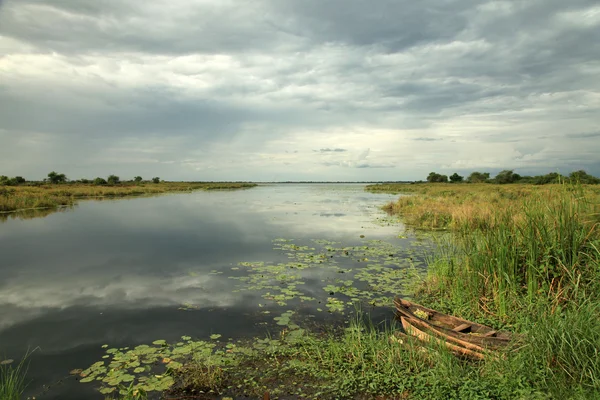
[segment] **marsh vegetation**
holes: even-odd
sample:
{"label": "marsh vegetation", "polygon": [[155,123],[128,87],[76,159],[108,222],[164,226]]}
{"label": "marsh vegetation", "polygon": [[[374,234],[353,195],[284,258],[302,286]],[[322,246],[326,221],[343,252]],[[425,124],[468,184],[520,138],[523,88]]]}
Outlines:
{"label": "marsh vegetation", "polygon": [[[271,398],[335,399],[340,398],[369,399],[391,398],[398,399],[596,399],[600,394],[600,284],[599,187],[574,184],[547,185],[439,184],[384,185],[366,189],[404,194],[384,207],[392,216],[412,228],[385,240],[370,238],[375,233],[354,234],[354,240],[274,238],[269,248],[279,255],[268,261],[253,256],[227,267],[212,269],[210,275],[233,283],[232,294],[247,303],[253,300],[257,316],[268,322],[265,334],[240,339],[212,329],[210,334],[194,336],[193,330],[177,340],[161,338],[138,345],[115,346],[110,342],[104,343],[102,358],[75,371],[80,380],[110,398],[134,399],[155,398],[220,398],[243,395],[258,398],[268,392]],[[394,295],[410,296],[428,307],[515,333],[518,339],[499,356],[476,362],[458,358],[440,346],[421,344],[399,334],[400,328],[391,321]],[[179,307],[180,311],[193,313],[205,307],[202,303],[187,302]]]}
{"label": "marsh vegetation", "polygon": [[151,181],[143,181],[139,176],[130,181],[121,181],[118,176],[110,175],[107,179],[97,178],[92,181],[85,179],[68,183],[64,174],[49,173],[49,178],[42,182],[28,182],[23,179],[16,181],[20,177],[0,180],[0,213],[34,209],[55,209],[62,206],[74,205],[78,200],[94,198],[116,198],[134,196],[153,195],[176,192],[189,192],[197,190],[229,190],[250,188],[256,186],[256,184],[244,182],[165,182],[156,177]]}

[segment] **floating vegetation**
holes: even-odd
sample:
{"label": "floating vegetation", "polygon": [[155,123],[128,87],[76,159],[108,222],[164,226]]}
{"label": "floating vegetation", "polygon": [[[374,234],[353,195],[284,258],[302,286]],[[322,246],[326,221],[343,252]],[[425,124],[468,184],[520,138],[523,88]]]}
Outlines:
{"label": "floating vegetation", "polygon": [[[285,306],[294,301],[302,303],[307,302],[325,303],[327,311],[343,314],[348,306],[358,303],[365,303],[374,306],[390,306],[393,296],[407,291],[408,287],[423,277],[425,272],[423,259],[429,250],[430,241],[413,241],[410,246],[402,248],[382,240],[366,240],[362,246],[343,246],[339,243],[325,240],[313,240],[314,246],[300,245],[291,239],[278,238],[273,241],[274,249],[284,253],[289,260],[285,263],[244,262],[238,265],[246,270],[246,275],[229,277],[242,282],[236,291],[260,291],[263,299],[271,301],[280,306]],[[324,284],[322,293],[307,293],[304,288],[307,279],[313,279],[316,270]],[[339,267],[341,263],[350,268]],[[344,274],[343,280],[339,274]]]}
{"label": "floating vegetation", "polygon": [[[307,332],[295,320],[297,316],[296,308],[304,304],[311,310],[346,316],[350,305],[352,310],[366,306],[391,306],[394,295],[404,292],[417,280],[422,280],[425,273],[423,260],[431,242],[414,240],[404,247],[377,240],[361,240],[360,245],[344,247],[342,243],[319,239],[306,243],[299,243],[291,239],[280,238],[273,240],[273,248],[288,260],[284,262],[243,262],[222,271],[214,270],[210,274],[223,274],[238,282],[234,291],[259,293],[263,300],[257,305],[263,315],[274,314],[273,320],[279,338],[259,338],[245,342],[221,341],[221,334],[215,333],[205,340],[194,341],[190,336],[184,336],[175,344],[160,340],[133,348],[109,348],[105,345],[106,353],[101,361],[80,372],[81,382],[97,382],[101,384],[100,392],[106,395],[137,396],[142,399],[148,392],[177,391],[193,386],[198,393],[221,394],[220,390],[232,391],[225,384],[225,377],[246,360],[260,354],[272,354],[290,346],[306,338]],[[201,305],[183,304],[179,310],[192,311],[199,309]],[[277,306],[288,308],[278,315]]]}

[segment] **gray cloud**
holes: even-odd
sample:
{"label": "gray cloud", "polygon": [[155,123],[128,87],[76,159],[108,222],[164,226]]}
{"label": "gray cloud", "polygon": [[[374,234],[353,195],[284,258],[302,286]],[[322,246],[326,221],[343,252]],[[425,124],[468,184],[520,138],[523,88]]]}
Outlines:
{"label": "gray cloud", "polygon": [[[460,0],[449,3],[427,0],[418,2],[385,0],[374,4],[357,0],[306,1],[262,0],[251,3],[213,0],[144,2],[140,0],[85,2],[74,0],[4,0],[0,10],[0,135],[0,173],[38,178],[54,168],[75,176],[102,174],[109,168],[120,175],[155,174],[171,179],[197,179],[199,172],[207,179],[267,179],[275,168],[286,179],[330,178],[346,179],[349,169],[364,170],[362,179],[420,179],[433,169],[472,169],[511,167],[525,173],[546,169],[586,168],[598,175],[597,115],[600,110],[598,92],[600,8],[595,0],[513,2]],[[352,152],[366,147],[374,150],[362,158]],[[393,171],[368,169],[402,167],[402,177]],[[319,161],[315,162],[313,149],[318,149]]]}

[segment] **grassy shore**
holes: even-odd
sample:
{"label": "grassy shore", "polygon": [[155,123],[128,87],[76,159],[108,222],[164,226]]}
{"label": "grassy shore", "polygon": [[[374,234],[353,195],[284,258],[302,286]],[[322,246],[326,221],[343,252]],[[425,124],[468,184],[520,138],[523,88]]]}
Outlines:
{"label": "grassy shore", "polygon": [[[429,274],[417,295],[421,302],[445,311],[500,327],[506,327],[523,334],[524,343],[519,352],[496,365],[497,373],[509,380],[519,380],[543,398],[572,398],[591,399],[600,398],[600,260],[599,187],[593,186],[551,185],[542,187],[526,185],[476,185],[426,184],[402,186],[402,190],[410,194],[386,206],[390,213],[402,215],[403,221],[418,228],[445,229],[453,231],[440,240],[437,252],[429,261]],[[488,379],[481,375],[474,375],[473,379],[480,382]]]}
{"label": "grassy shore", "polygon": [[175,192],[188,192],[198,190],[229,190],[250,188],[257,185],[252,183],[230,183],[224,182],[220,183],[186,182],[162,182],[157,184],[151,183],[129,184],[121,184],[109,186],[82,184],[28,185],[29,186],[0,187],[0,212],[9,212],[21,210],[42,209],[51,209],[63,206],[75,204],[77,200],[95,198],[114,198],[134,196],[161,194]]}

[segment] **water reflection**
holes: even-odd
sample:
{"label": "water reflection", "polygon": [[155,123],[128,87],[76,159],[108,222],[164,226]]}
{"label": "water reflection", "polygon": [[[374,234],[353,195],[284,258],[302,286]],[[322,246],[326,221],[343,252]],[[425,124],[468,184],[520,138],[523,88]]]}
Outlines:
{"label": "water reflection", "polygon": [[[32,394],[44,384],[56,381],[72,368],[82,367],[96,360],[101,354],[100,346],[105,343],[127,346],[160,339],[174,340],[185,334],[201,336],[208,332],[218,332],[232,337],[265,332],[257,306],[261,299],[257,293],[233,293],[235,283],[226,274],[216,275],[214,271],[229,271],[241,261],[287,261],[285,254],[273,251],[273,239],[282,237],[302,240],[325,239],[355,243],[361,234],[373,239],[395,237],[402,226],[380,226],[375,217],[385,215],[377,208],[396,196],[364,193],[362,185],[270,185],[239,192],[202,192],[110,201],[81,201],[74,212],[55,212],[36,210],[43,219],[32,219],[36,214],[7,216],[0,228],[0,353],[16,359],[29,348],[42,347],[31,360]],[[95,394],[85,385],[67,384],[53,389],[42,398],[92,398]],[[306,277],[307,292],[323,291],[319,272]],[[194,305],[191,311],[180,310],[183,304]]]}

